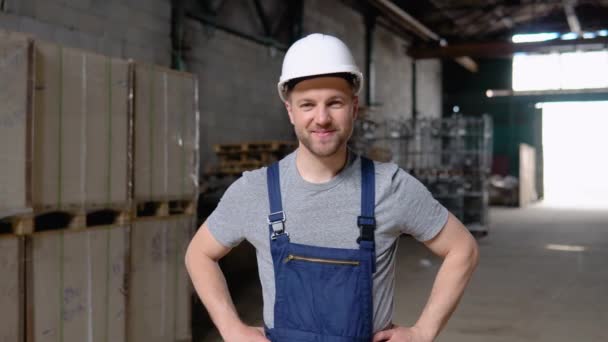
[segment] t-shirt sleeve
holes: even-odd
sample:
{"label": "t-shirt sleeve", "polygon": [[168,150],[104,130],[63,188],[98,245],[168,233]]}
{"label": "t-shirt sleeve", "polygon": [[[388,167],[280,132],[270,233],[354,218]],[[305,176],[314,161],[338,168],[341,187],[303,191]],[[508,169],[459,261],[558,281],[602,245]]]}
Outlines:
{"label": "t-shirt sleeve", "polygon": [[402,233],[409,234],[420,241],[427,241],[435,237],[441,230],[447,222],[448,214],[448,210],[436,200],[422,183],[400,168],[394,173],[393,182],[394,198],[396,199],[395,208],[399,211],[395,214],[399,216],[399,223]]}
{"label": "t-shirt sleeve", "polygon": [[236,246],[244,240],[245,225],[248,223],[247,212],[242,204],[246,202],[242,195],[248,193],[245,179],[242,177],[230,185],[230,186],[225,192],[217,206],[207,219],[207,223],[209,230],[216,240],[225,246],[231,248]]}

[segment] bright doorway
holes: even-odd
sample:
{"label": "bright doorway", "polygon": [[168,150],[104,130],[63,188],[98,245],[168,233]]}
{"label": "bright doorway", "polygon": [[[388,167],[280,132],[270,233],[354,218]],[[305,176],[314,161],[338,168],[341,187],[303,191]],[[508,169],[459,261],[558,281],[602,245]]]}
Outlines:
{"label": "bright doorway", "polygon": [[558,102],[542,104],[543,116],[544,189],[544,200],[543,204],[549,206],[588,209],[608,209],[608,101],[601,102]]}

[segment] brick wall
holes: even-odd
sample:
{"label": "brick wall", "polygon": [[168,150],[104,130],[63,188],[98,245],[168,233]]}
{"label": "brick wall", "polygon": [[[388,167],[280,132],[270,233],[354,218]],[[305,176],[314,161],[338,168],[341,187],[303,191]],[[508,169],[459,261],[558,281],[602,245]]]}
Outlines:
{"label": "brick wall", "polygon": [[417,87],[416,96],[416,101],[418,117],[430,117],[437,118],[442,116],[442,85],[441,62],[436,59],[432,59],[428,60],[420,60],[416,62],[416,83]]}
{"label": "brick wall", "polygon": [[61,44],[66,46],[85,49],[114,57],[129,58],[162,65],[169,65],[171,53],[170,26],[171,5],[169,0],[40,0],[6,0],[4,12],[0,12],[0,28],[32,34],[36,38]]}
{"label": "brick wall", "polygon": [[246,141],[294,139],[293,131],[283,104],[278,95],[276,86],[281,70],[281,66],[284,53],[193,21],[188,21],[186,26],[189,33],[191,49],[186,56],[187,67],[199,77],[199,99],[201,115],[201,170],[215,162],[215,155],[212,149],[212,144],[223,143],[236,143]]}
{"label": "brick wall", "polygon": [[[186,26],[189,50],[186,54],[186,68],[199,77],[199,97],[201,117],[201,170],[215,162],[212,144],[251,140],[293,139],[293,132],[283,105],[276,94],[276,85],[279,75],[283,56],[282,52],[189,20]],[[5,0],[5,12],[0,12],[0,28],[29,33],[41,39],[98,52],[107,55],[169,66],[171,55],[170,24],[171,0]],[[375,85],[371,100],[382,105],[378,111],[379,116],[391,118],[410,117],[412,104],[412,61],[404,52],[405,41],[378,25],[374,33],[373,74],[367,75]],[[351,49],[358,65],[364,71],[365,53],[365,30],[363,16],[340,1],[306,0],[304,4],[303,21],[303,35],[318,32],[332,34],[342,39]],[[437,116],[441,114],[441,64],[437,61],[418,61],[416,70],[417,78],[417,109],[421,116]],[[228,23],[240,23],[239,28],[247,32],[260,32],[261,26],[250,3],[227,2],[220,14]],[[363,88],[361,100],[365,102]]]}
{"label": "brick wall", "polygon": [[405,52],[405,48],[408,43],[390,32],[381,26],[376,26],[374,37],[373,62],[373,71],[372,80],[374,83],[374,89],[372,102],[380,104],[375,113],[386,118],[410,118],[412,114],[412,59]]}

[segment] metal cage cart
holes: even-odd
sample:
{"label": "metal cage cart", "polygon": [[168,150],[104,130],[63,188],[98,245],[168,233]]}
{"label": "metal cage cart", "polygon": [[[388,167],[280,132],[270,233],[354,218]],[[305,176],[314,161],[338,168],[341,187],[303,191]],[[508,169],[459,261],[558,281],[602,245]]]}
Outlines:
{"label": "metal cage cart", "polygon": [[392,119],[376,122],[369,119],[358,120],[350,147],[357,152],[379,161],[392,161],[421,181],[429,190],[433,196],[465,224],[474,235],[483,236],[488,233],[488,179],[491,171],[492,149],[492,121],[490,116],[472,117],[458,116],[436,119],[423,118],[414,120]]}

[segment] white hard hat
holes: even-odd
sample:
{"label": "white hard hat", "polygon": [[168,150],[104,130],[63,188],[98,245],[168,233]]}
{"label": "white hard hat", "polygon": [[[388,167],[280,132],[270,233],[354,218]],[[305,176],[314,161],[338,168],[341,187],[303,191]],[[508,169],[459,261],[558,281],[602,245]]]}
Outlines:
{"label": "white hard hat", "polygon": [[348,73],[353,75],[353,83],[355,95],[359,93],[363,80],[363,75],[356,65],[353,57],[347,46],[339,39],[335,37],[323,34],[315,33],[302,38],[294,43],[288,50],[283,60],[282,71],[278,85],[278,89],[279,95],[283,101],[286,101],[286,83],[294,79],[312,76],[339,73]]}

